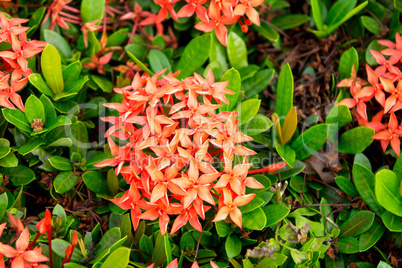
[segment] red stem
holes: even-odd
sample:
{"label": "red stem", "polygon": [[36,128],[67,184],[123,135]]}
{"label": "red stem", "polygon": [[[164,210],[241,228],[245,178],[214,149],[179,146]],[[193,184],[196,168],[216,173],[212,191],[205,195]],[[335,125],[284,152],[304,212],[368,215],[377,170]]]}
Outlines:
{"label": "red stem", "polygon": [[266,168],[258,169],[256,170],[248,171],[248,174],[253,174],[266,172],[271,171],[270,169],[272,168],[268,167]]}
{"label": "red stem", "polygon": [[223,152],[223,149],[219,150],[218,150],[210,153],[211,156],[214,155],[218,154]]}
{"label": "red stem", "polygon": [[29,244],[29,248],[32,249],[34,244],[35,244],[38,239],[39,238],[41,234],[39,233],[37,233],[37,234],[33,241]]}
{"label": "red stem", "polygon": [[68,262],[70,262],[73,254],[73,252],[76,246],[74,245],[72,245],[72,248],[71,253],[67,261]]}

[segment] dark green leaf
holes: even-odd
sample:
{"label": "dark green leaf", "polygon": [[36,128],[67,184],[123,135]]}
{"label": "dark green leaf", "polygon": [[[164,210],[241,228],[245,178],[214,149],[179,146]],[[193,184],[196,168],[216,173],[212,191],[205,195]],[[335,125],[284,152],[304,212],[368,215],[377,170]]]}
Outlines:
{"label": "dark green leaf", "polygon": [[395,173],[389,170],[384,169],[375,174],[375,193],[378,203],[387,210],[396,215],[402,217],[402,197],[399,190],[401,183],[401,177],[397,177]]}
{"label": "dark green leaf", "polygon": [[320,124],[315,126],[314,126],[305,131],[300,135],[298,137],[292,144],[292,147],[296,152],[298,160],[302,160],[313,154],[324,145],[328,137],[329,124]]}
{"label": "dark green leaf", "polygon": [[55,168],[62,171],[66,171],[73,170],[73,167],[69,159],[66,158],[61,156],[53,156],[49,158],[49,160],[50,164]]}
{"label": "dark green leaf", "polygon": [[271,69],[265,69],[257,72],[256,74],[249,78],[243,81],[242,86],[242,90],[246,92],[244,94],[248,97],[250,97],[261,92],[262,91],[268,86],[272,79],[274,75],[275,71]]}
{"label": "dark green leaf", "polygon": [[238,125],[241,126],[245,124],[252,118],[256,115],[259,109],[261,102],[261,100],[255,99],[250,99],[241,103],[236,107],[235,111],[240,113],[239,114],[236,119],[239,119]]}
{"label": "dark green leaf", "polygon": [[363,152],[373,141],[372,137],[373,137],[375,133],[373,129],[364,126],[360,126],[352,129],[342,134],[340,140],[338,149],[340,153],[355,154]]}
{"label": "dark green leaf", "polygon": [[360,18],[364,27],[370,32],[374,34],[378,34],[381,33],[381,24],[375,19],[369,16],[361,16]]}
{"label": "dark green leaf", "polygon": [[279,76],[278,80],[277,91],[277,98],[275,106],[275,112],[279,117],[282,121],[285,117],[293,105],[293,75],[289,64],[286,64],[282,69]]}
{"label": "dark green leaf", "polygon": [[341,190],[351,197],[354,198],[358,196],[356,189],[351,181],[345,177],[341,176],[339,176],[335,178],[336,183]]}
{"label": "dark green leaf", "polygon": [[279,35],[275,28],[268,24],[262,21],[261,21],[259,27],[255,25],[252,26],[254,30],[258,31],[259,33],[267,39],[273,41],[278,41],[280,36]]}
{"label": "dark green leaf", "polygon": [[41,75],[36,73],[34,73],[30,75],[29,78],[30,83],[42,93],[49,97],[54,98],[54,94],[50,87],[49,87],[43,79]]}
{"label": "dark green leaf", "polygon": [[381,218],[384,224],[390,231],[395,232],[402,232],[402,217],[397,216],[388,211],[385,211],[381,216]]}
{"label": "dark green leaf", "polygon": [[334,245],[338,248],[339,252],[348,254],[352,254],[358,252],[359,250],[359,244],[358,240],[352,237],[347,237],[343,238],[340,238]]}
{"label": "dark green leaf", "polygon": [[75,185],[79,177],[72,172],[70,171],[65,171],[60,173],[55,177],[54,184],[55,190],[56,192],[62,194],[72,189]]}
{"label": "dark green leaf", "polygon": [[110,193],[106,178],[103,177],[101,173],[94,171],[90,171],[85,173],[84,173],[82,177],[85,184],[91,191],[97,194],[108,195],[110,195]]}
{"label": "dark green leaf", "polygon": [[356,73],[359,69],[359,59],[358,54],[355,48],[351,47],[351,48],[344,52],[341,56],[339,63],[339,79],[342,80],[351,77],[352,68],[354,65]]}
{"label": "dark green leaf", "polygon": [[236,107],[237,103],[237,102],[241,88],[241,78],[239,72],[233,68],[231,68],[223,74],[220,81],[222,82],[227,81],[229,81],[229,84],[225,87],[233,91],[236,94],[230,95],[225,95],[228,101],[229,101],[229,105],[222,103],[222,106],[218,109],[221,111],[231,111]]}
{"label": "dark green leaf", "polygon": [[241,251],[242,247],[242,245],[240,239],[235,235],[231,236],[228,236],[225,243],[225,248],[228,258],[233,258],[239,255]]}
{"label": "dark green leaf", "polygon": [[148,54],[148,58],[152,71],[156,73],[166,68],[167,69],[165,73],[165,74],[170,72],[172,71],[170,63],[168,59],[164,53],[159,50],[153,49],[151,49]]}
{"label": "dark green leaf", "polygon": [[267,220],[265,227],[267,227],[275,224],[282,220],[288,215],[290,211],[289,208],[281,204],[270,204],[272,205],[268,205],[262,208],[266,216]]}
{"label": "dark green leaf", "polygon": [[21,130],[29,133],[33,130],[32,129],[24,113],[18,109],[13,109],[5,108],[2,110],[4,118],[10,123],[14,125]]}
{"label": "dark green leaf", "polygon": [[258,208],[250,212],[242,214],[242,223],[243,227],[248,229],[255,230],[261,230],[266,226],[267,218],[264,212],[261,208]]}
{"label": "dark green leaf", "polygon": [[70,46],[64,38],[64,37],[54,31],[46,30],[44,32],[44,40],[51,45],[55,47],[63,58],[72,58],[73,54],[72,50]]}
{"label": "dark green leaf", "polygon": [[211,34],[204,34],[204,35],[194,38],[191,40],[184,50],[182,55],[175,69],[176,71],[181,70],[180,74],[176,77],[179,79],[183,79],[191,75],[200,67],[206,62],[209,57],[210,52],[212,44],[212,38]]}
{"label": "dark green leaf", "polygon": [[373,212],[367,211],[358,211],[349,218],[340,226],[340,237],[343,237],[356,236],[367,231],[371,226],[374,220],[375,215]]}
{"label": "dark green leaf", "polygon": [[359,251],[362,252],[367,250],[373,246],[381,237],[385,231],[385,226],[379,222],[375,220],[369,230],[361,235],[359,239]]}
{"label": "dark green leaf", "polygon": [[14,186],[21,186],[26,185],[33,181],[35,179],[35,175],[33,171],[25,166],[19,165],[19,166],[11,168],[0,168],[0,172],[10,177],[10,181],[12,182]]}
{"label": "dark green leaf", "polygon": [[278,17],[274,18],[271,22],[273,24],[277,27],[282,30],[286,30],[294,28],[301,25],[310,20],[310,17],[302,14],[287,14],[280,17]]}

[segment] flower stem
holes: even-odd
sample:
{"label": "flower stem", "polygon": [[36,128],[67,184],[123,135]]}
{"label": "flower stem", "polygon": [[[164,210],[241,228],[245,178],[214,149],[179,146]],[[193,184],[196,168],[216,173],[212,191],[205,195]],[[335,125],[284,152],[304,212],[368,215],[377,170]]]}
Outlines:
{"label": "flower stem", "polygon": [[50,268],[53,268],[52,257],[52,249],[51,240],[52,228],[50,225],[50,228],[48,230],[48,236],[49,252],[49,260]]}

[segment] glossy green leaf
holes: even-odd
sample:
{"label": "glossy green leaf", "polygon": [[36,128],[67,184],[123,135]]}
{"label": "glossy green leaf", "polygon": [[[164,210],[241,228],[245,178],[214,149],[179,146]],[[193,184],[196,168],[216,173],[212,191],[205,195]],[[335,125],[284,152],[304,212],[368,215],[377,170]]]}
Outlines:
{"label": "glossy green leaf", "polygon": [[243,206],[239,207],[239,208],[242,213],[246,213],[254,210],[260,207],[264,202],[264,200],[257,196],[255,196],[249,203]]}
{"label": "glossy green leaf", "polygon": [[[180,249],[185,251],[190,250],[194,250],[196,247],[196,242],[193,237],[191,233],[189,232],[185,232],[185,233],[181,235],[180,240]],[[217,221],[216,223],[218,223]]]}
{"label": "glossy green leaf", "polygon": [[370,228],[374,220],[375,215],[373,212],[367,211],[358,211],[345,221],[340,227],[340,237],[343,237],[356,236],[365,232]]}
{"label": "glossy green leaf", "polygon": [[371,66],[379,65],[378,64],[376,60],[372,54],[371,54],[370,50],[380,51],[387,47],[381,45],[377,42],[378,40],[379,39],[375,39],[371,41],[367,47],[366,50],[365,56],[367,64],[368,64]]}
{"label": "glossy green leaf", "polygon": [[328,136],[329,124],[320,124],[315,126],[314,126],[303,132],[298,137],[292,144],[292,147],[296,152],[298,160],[302,160],[313,154],[323,146],[327,140]]}
{"label": "glossy green leaf", "polygon": [[7,193],[4,193],[0,195],[0,220],[1,222],[3,218],[7,209],[8,204],[8,200]]}
{"label": "glossy green leaf", "polygon": [[386,228],[393,232],[402,232],[402,217],[397,216],[388,211],[385,211],[381,216],[381,218]]}
{"label": "glossy green leaf", "polygon": [[105,6],[106,0],[83,0],[81,3],[81,14],[83,22],[84,23],[90,22],[97,21],[98,24],[100,24],[103,18],[105,10]]}
{"label": "glossy green leaf", "polygon": [[375,133],[373,129],[364,126],[360,126],[352,129],[342,134],[340,138],[338,149],[340,153],[355,154],[363,152],[373,141],[372,137],[373,137]]}
{"label": "glossy green leaf", "polygon": [[277,141],[275,141],[275,148],[277,152],[283,159],[287,163],[289,167],[293,168],[296,158],[296,153],[294,149],[288,145],[286,143],[285,145],[281,144]]}
{"label": "glossy green leaf", "polygon": [[275,28],[265,22],[261,21],[260,24],[260,26],[254,25],[252,25],[253,29],[260,33],[262,36],[269,40],[274,41],[278,41],[280,36],[279,35]]}
{"label": "glossy green leaf", "polygon": [[234,229],[232,229],[230,224],[224,221],[217,221],[219,222],[215,222],[215,227],[217,231],[217,234],[221,237],[225,237],[234,232]]}
{"label": "glossy green leaf", "polygon": [[53,156],[49,158],[49,160],[50,164],[55,168],[62,171],[66,171],[73,170],[73,167],[69,159],[66,158],[61,156]]}
{"label": "glossy green leaf", "polygon": [[338,239],[337,243],[334,244],[338,249],[341,253],[351,254],[355,253],[359,251],[359,243],[357,239],[352,237],[346,237]]}
{"label": "glossy green leaf", "polygon": [[14,109],[4,108],[2,111],[4,117],[7,121],[23,131],[30,133],[32,130],[31,126],[27,119],[25,115],[22,111],[18,109]]}
{"label": "glossy green leaf", "polygon": [[364,27],[370,32],[374,34],[378,34],[381,33],[381,25],[377,20],[372,17],[368,16],[361,16],[360,18]]}
{"label": "glossy green leaf", "polygon": [[129,262],[130,254],[130,249],[125,247],[120,247],[111,253],[104,263],[101,266],[101,268],[126,268]]}
{"label": "glossy green leaf", "polygon": [[333,5],[329,11],[326,19],[325,22],[328,26],[328,29],[326,30],[327,34],[329,34],[336,30],[338,27],[355,15],[361,11],[368,3],[368,1],[365,2],[359,5],[353,9],[357,1],[358,0],[339,0]]}
{"label": "glossy green leaf", "polygon": [[167,69],[165,73],[165,74],[170,72],[172,71],[170,63],[168,59],[164,53],[162,51],[154,49],[151,49],[148,54],[148,58],[152,71],[156,73],[166,68]]}
{"label": "glossy green leaf", "polygon": [[289,214],[290,210],[289,208],[281,204],[270,204],[272,205],[268,205],[262,208],[265,214],[267,219],[265,227],[267,227],[275,224],[282,220]]}
{"label": "glossy green leaf", "polygon": [[254,210],[249,212],[242,215],[242,223],[243,227],[248,229],[255,230],[261,230],[266,226],[267,218],[264,212],[261,208],[258,208]]}
{"label": "glossy green leaf", "polygon": [[272,79],[274,75],[275,71],[271,69],[265,69],[258,71],[256,74],[249,78],[243,81],[242,86],[242,90],[246,92],[244,94],[248,97],[250,97],[263,91],[268,86]]}
{"label": "glossy green leaf", "polygon": [[45,30],[44,33],[44,40],[49,44],[55,47],[63,58],[72,58],[73,54],[72,50],[70,46],[65,39],[65,38],[55,31]]}
{"label": "glossy green leaf", "polygon": [[317,28],[317,29],[322,30],[323,30],[323,23],[321,14],[320,1],[321,0],[311,0],[312,16],[313,14],[314,21]]}
{"label": "glossy green leaf", "polygon": [[67,133],[70,135],[68,137],[73,141],[73,145],[71,146],[70,153],[71,154],[74,152],[79,154],[83,159],[84,157],[85,159],[88,145],[88,132],[86,126],[81,122],[75,122],[71,127],[71,133]]}
{"label": "glossy green leaf", "polygon": [[91,75],[91,79],[100,87],[103,92],[110,93],[113,91],[113,85],[111,81],[106,77],[102,76],[99,76]]}
{"label": "glossy green leaf", "polygon": [[236,107],[235,111],[240,113],[239,114],[235,119],[239,119],[238,125],[241,126],[245,124],[252,118],[256,115],[259,109],[261,102],[261,100],[255,99],[250,99],[241,103]]}
{"label": "glossy green leaf", "polygon": [[294,88],[293,79],[293,75],[289,64],[286,64],[282,69],[279,75],[277,89],[277,97],[275,107],[275,112],[280,118],[282,122],[288,112],[293,106],[293,86]]}
{"label": "glossy green leaf", "polygon": [[367,204],[377,215],[381,215],[384,211],[384,210],[377,201],[375,193],[375,177],[373,173],[368,169],[360,164],[354,163],[353,168],[353,179],[355,187],[359,194],[362,198]]}
{"label": "glossy green leaf", "polygon": [[384,169],[375,174],[375,194],[379,204],[387,210],[396,215],[402,217],[402,197],[399,190],[401,183],[401,177],[397,177],[395,173],[389,170]]}
{"label": "glossy green leaf", "polygon": [[62,194],[72,189],[75,185],[79,177],[72,172],[70,171],[63,171],[57,175],[54,181],[54,185],[55,189],[56,192]]}
{"label": "glossy green leaf", "polygon": [[354,65],[355,69],[356,73],[359,69],[359,59],[358,54],[355,48],[351,46],[351,48],[347,50],[341,55],[339,63],[339,79],[342,80],[351,77],[351,73]]}
{"label": "glossy green leaf", "polygon": [[225,95],[225,96],[229,102],[229,105],[226,104],[222,102],[222,106],[218,109],[221,111],[231,111],[236,107],[238,98],[239,98],[239,94],[241,89],[241,78],[239,73],[236,69],[232,68],[231,68],[223,74],[220,81],[222,82],[227,81],[229,81],[229,84],[225,87],[233,91],[236,94],[229,95]]}
{"label": "glossy green leaf", "polygon": [[266,131],[271,128],[273,124],[271,120],[267,117],[262,115],[257,114],[249,120],[248,119],[247,123],[242,126],[241,131],[246,135],[250,136],[254,136]]}
{"label": "glossy green leaf", "polygon": [[110,195],[110,193],[106,178],[103,177],[101,173],[94,171],[90,171],[85,173],[84,173],[82,177],[85,184],[91,191],[97,194],[108,195]]}
{"label": "glossy green leaf", "polygon": [[163,236],[159,233],[158,234],[154,234],[157,236],[155,242],[155,247],[152,254],[152,261],[156,266],[160,266],[164,261],[166,258],[165,249],[165,245],[163,241],[164,240]]}
{"label": "glossy green leaf", "polygon": [[42,103],[36,96],[32,95],[26,100],[25,107],[25,113],[27,120],[29,123],[33,123],[35,118],[36,119],[42,119],[42,123],[45,124],[46,122],[46,116],[43,104]]}
{"label": "glossy green leaf", "polygon": [[46,143],[46,140],[40,139],[30,139],[27,143],[23,144],[18,150],[19,154],[24,155],[25,155],[31,152],[40,146]]}
{"label": "glossy green leaf", "polygon": [[41,59],[41,64],[42,72],[47,83],[52,90],[54,94],[63,92],[64,88],[64,83],[62,74],[61,61],[60,55],[55,47],[51,45],[47,45],[43,51]]}
{"label": "glossy green leaf", "polygon": [[228,236],[225,243],[225,248],[228,258],[233,258],[239,255],[242,249],[242,245],[240,239],[235,235],[231,236]]}
{"label": "glossy green leaf", "polygon": [[31,84],[43,94],[52,98],[54,98],[54,94],[52,90],[46,83],[43,79],[41,75],[36,73],[32,73],[34,74],[29,75],[29,80]]}
{"label": "glossy green leaf", "polygon": [[12,182],[14,186],[21,186],[26,185],[33,181],[35,179],[35,175],[33,171],[29,168],[21,165],[16,166],[18,167],[6,168],[0,168],[0,172],[10,177],[10,181]]}
{"label": "glossy green leaf", "polygon": [[339,176],[335,178],[336,183],[341,190],[351,197],[354,198],[358,196],[356,189],[351,181],[345,177],[341,176]]}
{"label": "glossy green leaf", "polygon": [[362,252],[367,250],[377,243],[377,241],[381,238],[385,231],[385,226],[379,222],[375,220],[374,221],[370,229],[361,235],[359,239],[359,251]]}
{"label": "glossy green leaf", "polygon": [[286,14],[282,16],[274,18],[271,22],[273,24],[277,27],[282,30],[286,30],[294,28],[299,26],[309,21],[311,17],[301,14]]}
{"label": "glossy green leaf", "polygon": [[236,68],[237,69],[248,66],[247,51],[247,47],[243,39],[234,32],[233,31],[228,34],[227,52],[229,61],[232,67]]}
{"label": "glossy green leaf", "polygon": [[176,71],[181,70],[180,74],[176,77],[179,79],[183,79],[189,76],[193,75],[194,72],[206,62],[209,56],[211,50],[212,42],[212,38],[211,34],[205,34],[195,38],[193,38],[185,48],[181,57],[175,69]]}

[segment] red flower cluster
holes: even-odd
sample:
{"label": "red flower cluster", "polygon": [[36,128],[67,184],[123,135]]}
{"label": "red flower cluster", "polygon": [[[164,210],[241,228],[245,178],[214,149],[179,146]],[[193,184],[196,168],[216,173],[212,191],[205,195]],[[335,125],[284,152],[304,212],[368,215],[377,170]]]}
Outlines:
{"label": "red flower cluster", "polygon": [[[368,83],[356,76],[355,68],[353,68],[351,78],[342,80],[337,87],[350,87],[351,98],[344,99],[337,104],[341,105],[345,105],[351,108],[357,106],[357,117],[359,124],[369,127],[375,130],[376,134],[373,138],[380,141],[384,152],[390,143],[395,153],[400,156],[400,138],[402,135],[402,124],[398,123],[395,113],[402,108],[402,74],[401,70],[402,54],[402,38],[397,32],[396,37],[396,43],[386,40],[381,40],[377,42],[389,48],[380,51],[382,53],[372,50],[370,51],[379,65],[374,71],[366,64]],[[366,103],[374,99],[382,106],[382,110],[378,114],[373,117],[371,122],[368,121]],[[387,124],[382,124],[382,115],[390,113],[390,118]]]}
{"label": "red flower cluster", "polygon": [[[6,266],[13,268],[27,267],[48,268],[48,266],[40,263],[43,262],[50,261],[46,256],[42,255],[41,248],[39,247],[33,248],[32,246],[35,242],[30,243],[29,238],[29,232],[28,228],[24,228],[23,224],[19,218],[15,219],[10,213],[9,218],[11,224],[16,230],[20,237],[16,240],[15,247],[17,248],[14,248],[9,245],[4,244],[0,242],[0,268],[6,267],[5,264],[3,257],[4,256],[8,258],[12,266]],[[0,237],[2,233],[7,223],[0,224]],[[41,234],[39,229],[39,236]]]}
{"label": "red flower cluster", "polygon": [[[50,25],[49,29],[53,31],[56,24],[60,27],[65,29],[69,29],[69,27],[67,23],[68,22],[75,24],[79,24],[81,23],[80,10],[77,9],[66,5],[73,1],[71,0],[54,0],[51,4],[47,11],[47,13],[42,23],[42,24],[45,23],[50,17]],[[76,14],[77,15],[70,14],[65,12],[65,11],[69,11]]]}
{"label": "red flower cluster", "polygon": [[0,74],[0,105],[9,108],[14,109],[14,105],[23,111],[25,110],[20,96],[16,93],[24,87],[28,80],[28,76],[33,72],[28,67],[27,57],[28,59],[41,52],[46,45],[46,42],[33,40],[28,42],[26,32],[30,27],[22,27],[21,24],[30,21],[27,19],[22,19],[16,18],[8,19],[4,13],[0,13],[0,42],[4,42],[10,44],[10,50],[0,51],[0,59],[2,63]]}
{"label": "red flower cluster", "polygon": [[[107,117],[102,119],[113,125],[106,133],[111,151],[115,158],[103,161],[95,166],[101,167],[108,166],[116,166],[116,174],[121,173],[130,187],[124,195],[111,201],[123,209],[131,209],[131,217],[135,230],[141,219],[152,220],[158,219],[162,235],[166,232],[170,216],[177,215],[170,233],[174,233],[188,222],[197,230],[203,231],[198,218],[205,219],[205,212],[215,205],[214,197],[219,199],[219,211],[214,221],[224,220],[229,214],[234,223],[242,228],[242,214],[238,208],[253,200],[254,194],[245,195],[245,187],[256,188],[264,187],[252,177],[247,176],[251,164],[247,163],[247,156],[255,154],[255,152],[239,144],[253,139],[239,132],[236,112],[215,112],[222,103],[230,104],[224,95],[234,93],[226,87],[228,82],[215,82],[211,69],[206,79],[197,74],[181,81],[175,78],[176,74],[163,75],[165,69],[151,77],[137,73],[130,86],[120,89],[115,89],[115,92],[124,96],[122,103],[110,103],[105,106],[119,111],[120,117]],[[214,161],[212,155],[221,155],[220,160],[224,160],[224,172],[217,171],[213,165],[221,161]],[[234,155],[244,156],[243,163],[233,166]],[[273,165],[265,170],[273,171],[284,166]],[[114,140],[120,140],[123,144],[119,147]],[[157,79],[162,75],[163,79]]]}
{"label": "red flower cluster", "polygon": [[255,8],[263,3],[263,0],[185,0],[186,4],[176,13],[172,5],[181,0],[154,0],[154,3],[161,7],[157,15],[146,11],[142,11],[141,7],[136,3],[134,3],[134,10],[122,16],[122,20],[130,19],[134,21],[133,33],[135,32],[138,25],[143,26],[155,24],[160,34],[163,34],[163,27],[161,23],[167,18],[170,13],[172,19],[177,21],[181,17],[191,17],[195,14],[201,21],[194,27],[200,31],[209,32],[215,30],[219,42],[226,46],[227,42],[227,37],[228,31],[225,25],[233,24],[238,21],[243,31],[247,32],[249,26],[253,23],[259,26],[260,24],[259,15]]}

